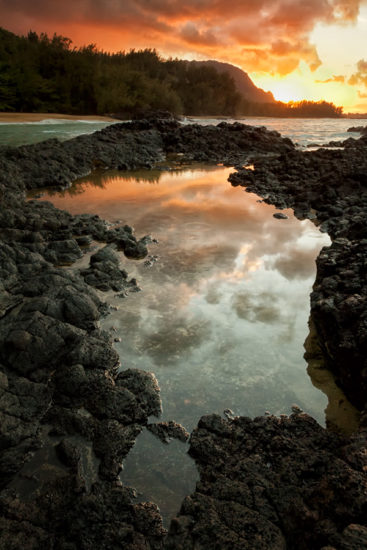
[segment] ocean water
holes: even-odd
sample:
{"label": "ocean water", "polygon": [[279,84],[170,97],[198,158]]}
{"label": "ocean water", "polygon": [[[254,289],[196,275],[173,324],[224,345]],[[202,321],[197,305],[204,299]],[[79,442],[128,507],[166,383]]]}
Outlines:
{"label": "ocean water", "polygon": [[88,120],[46,119],[39,122],[20,122],[10,123],[0,122],[0,146],[3,145],[17,146],[41,142],[52,138],[56,138],[62,141],[75,137],[82,134],[89,134],[102,129],[111,124],[110,122]]}
{"label": "ocean water", "polygon": [[[257,126],[264,126],[271,130],[276,130],[293,141],[301,148],[306,148],[315,144],[322,145],[332,141],[341,141],[350,137],[358,138],[359,134],[347,132],[348,128],[355,126],[365,126],[367,123],[366,119],[333,119],[329,118],[315,119],[291,118],[249,117],[236,119],[224,119],[228,122],[240,121],[245,124]],[[74,121],[58,119],[46,119],[40,122],[14,123],[0,123],[0,145],[10,145],[15,146],[43,141],[50,138],[57,138],[61,140],[69,139],[82,134],[88,134],[114,123],[98,121]],[[218,119],[186,117],[183,121],[184,124],[194,123],[203,124],[218,124],[222,119]]]}
{"label": "ocean water", "polygon": [[[331,141],[342,141],[351,137],[358,139],[359,133],[352,133],[347,131],[349,127],[363,126],[367,125],[367,119],[348,119],[320,118],[316,119],[302,118],[283,118],[261,117],[247,117],[249,118],[232,119],[228,119],[227,122],[234,122],[237,120],[242,123],[257,126],[264,126],[270,130],[276,130],[284,136],[289,138],[301,149],[312,147],[316,145],[324,145]],[[221,121],[214,119],[193,119],[187,118],[184,124],[195,122],[201,124],[216,124]]]}

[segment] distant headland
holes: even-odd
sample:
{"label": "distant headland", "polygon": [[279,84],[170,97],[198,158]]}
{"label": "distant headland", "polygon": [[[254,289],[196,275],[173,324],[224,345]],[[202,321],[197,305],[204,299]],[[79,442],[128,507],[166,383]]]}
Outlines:
{"label": "distant headland", "polygon": [[55,34],[51,37],[44,33],[29,32],[27,36],[19,36],[0,27],[0,52],[2,63],[2,73],[0,77],[0,112],[50,113],[66,113],[72,115],[116,115],[128,119],[144,110],[168,110],[175,114],[199,116],[214,116],[331,117],[343,117],[343,109],[325,101],[304,101],[283,103],[275,100],[272,94],[256,87],[246,72],[230,64],[216,61],[191,61],[176,59],[164,59],[153,49],[133,50],[113,54],[98,50],[93,44],[80,48],[74,48],[70,39]]}

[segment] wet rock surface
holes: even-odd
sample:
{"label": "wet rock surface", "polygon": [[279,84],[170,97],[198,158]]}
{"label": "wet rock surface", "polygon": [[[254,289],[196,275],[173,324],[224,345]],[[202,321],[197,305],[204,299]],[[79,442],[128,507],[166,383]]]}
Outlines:
{"label": "wet rock surface", "polygon": [[165,151],[175,153],[183,153],[185,160],[207,162],[221,162],[228,166],[247,161],[248,151],[266,153],[271,153],[294,150],[294,144],[287,138],[282,138],[278,132],[268,130],[263,127],[254,127],[237,123],[230,124],[226,122],[222,122],[215,126],[202,126],[195,124],[184,126],[178,126],[170,132],[164,135]]}
{"label": "wet rock surface", "polygon": [[353,127],[348,129],[348,132],[360,133],[362,137],[358,138],[350,137],[343,141],[332,141],[327,144],[326,147],[339,147],[337,148],[343,147],[348,148],[353,147],[365,147],[367,140],[367,127]]}
{"label": "wet rock surface", "polygon": [[128,281],[128,273],[123,269],[119,269],[120,259],[116,251],[116,247],[112,245],[107,245],[91,256],[90,261],[90,267],[80,272],[82,276],[87,284],[102,291],[106,291],[110,290],[119,291],[130,289],[137,290],[137,284],[135,279]]}
{"label": "wet rock surface", "polygon": [[[131,489],[122,486],[119,477],[121,463],[145,426],[163,440],[173,437],[185,440],[188,434],[176,422],[152,423],[149,417],[160,415],[159,386],[153,374],[131,369],[121,370],[110,336],[99,328],[99,318],[108,311],[99,291],[124,291],[137,287],[121,266],[122,251],[127,258],[145,258],[151,237],[136,238],[130,226],[112,227],[95,215],[72,216],[46,202],[25,201],[24,191],[46,186],[63,187],[93,169],[150,167],[170,153],[179,153],[181,159],[224,163],[241,167],[256,153],[255,172],[240,169],[232,182],[250,187],[280,208],[291,205],[300,216],[315,216],[335,241],[332,247],[321,254],[311,306],[322,344],[340,381],[361,409],[365,406],[364,336],[365,263],[364,193],[366,165],[364,145],[335,152],[297,153],[290,141],[264,129],[223,122],[216,127],[184,126],[167,117],[114,125],[91,136],[82,136],[63,143],[53,140],[30,146],[0,148],[0,517],[0,549],[29,549],[86,550],[183,548],[187,549],[264,548],[362,548],[366,537],[366,458],[364,429],[348,440],[326,431],[302,413],[286,418],[263,417],[253,420],[228,416],[226,421],[214,415],[202,418],[191,438],[190,452],[197,462],[202,477],[195,493],[184,501],[180,515],[173,521],[167,538],[157,506],[151,503],[135,503]],[[93,239],[106,245],[91,256],[89,267],[79,271],[71,265],[83,256]],[[353,370],[346,366],[352,357]]]}
{"label": "wet rock surface", "polygon": [[301,412],[279,418],[271,416],[252,419],[242,417],[223,419],[217,415],[203,416],[191,436],[190,452],[198,465],[200,477],[195,493],[184,499],[180,513],[171,523],[165,547],[171,550],[203,548],[217,550],[240,550],[281,549],[308,550],[329,547],[345,550],[363,548],[366,532],[366,496],[367,486],[365,442],[366,430],[348,440],[323,429],[309,416]]}

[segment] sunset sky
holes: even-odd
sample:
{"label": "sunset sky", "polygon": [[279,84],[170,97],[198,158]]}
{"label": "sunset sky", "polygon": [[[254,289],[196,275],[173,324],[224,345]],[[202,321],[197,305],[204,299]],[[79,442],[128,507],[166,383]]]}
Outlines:
{"label": "sunset sky", "polygon": [[19,34],[25,34],[30,30],[51,34],[55,32],[71,38],[76,46],[95,43],[98,48],[110,51],[127,50],[131,48],[156,48],[161,55],[192,59],[217,59],[235,64],[247,72],[258,87],[272,91],[276,99],[284,101],[306,99],[315,100],[324,99],[343,106],[345,112],[367,112],[367,0],[0,0],[0,26]]}

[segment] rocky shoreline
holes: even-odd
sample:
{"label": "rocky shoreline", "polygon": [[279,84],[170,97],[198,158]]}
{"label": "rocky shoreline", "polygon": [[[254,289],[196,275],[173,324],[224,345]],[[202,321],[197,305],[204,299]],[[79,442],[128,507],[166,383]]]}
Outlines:
{"label": "rocky shoreline", "polygon": [[[234,123],[215,126],[182,125],[173,119],[148,119],[110,126],[99,132],[60,143],[56,140],[18,148],[0,147],[0,244],[1,268],[0,327],[1,444],[0,549],[108,550],[113,549],[242,549],[315,548],[358,549],[367,547],[366,507],[367,503],[366,407],[365,322],[365,227],[366,141],[363,137],[345,150],[298,153],[291,142],[275,132]],[[279,207],[293,207],[298,217],[315,217],[332,238],[334,244],[319,255],[317,277],[311,300],[311,313],[323,353],[340,386],[362,414],[361,429],[350,438],[322,429],[314,420],[295,408],[291,417],[223,418],[213,415],[201,419],[190,440],[190,452],[199,467],[200,479],[194,494],[187,497],[167,533],[154,503],[135,503],[132,491],[119,481],[120,464],[145,426],[163,441],[169,436],[185,440],[188,434],[177,423],[150,423],[147,418],[161,414],[159,387],[153,374],[131,369],[119,371],[119,360],[108,334],[100,330],[98,320],[109,311],[100,294],[109,289],[119,292],[134,291],[137,285],[119,265],[119,253],[132,258],[145,258],[151,237],[136,238],[130,226],[110,227],[96,215],[73,216],[44,202],[26,201],[25,191],[49,186],[62,188],[96,168],[124,170],[153,167],[156,162],[166,162],[170,155],[189,161],[221,163],[238,168],[231,180],[233,185],[243,185]],[[67,268],[83,255],[93,239],[106,245],[91,256],[89,268],[77,271]]]}
{"label": "rocky shoreline", "polygon": [[350,401],[361,411],[367,410],[367,365],[366,352],[367,334],[365,327],[367,297],[366,264],[367,229],[365,223],[367,212],[367,137],[362,136],[359,140],[349,139],[344,142],[345,148],[337,151],[322,149],[312,152],[303,153],[296,151],[271,159],[254,160],[254,170],[243,169],[230,176],[231,185],[241,185],[263,197],[266,202],[274,204],[279,208],[292,208],[297,217],[314,219],[322,231],[327,232],[333,241],[331,247],[324,248],[317,259],[317,274],[311,298],[311,315],[328,368],[335,374],[337,383],[345,392]]}

